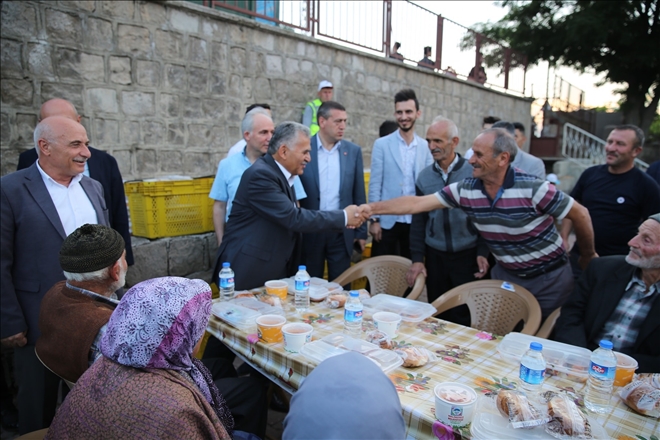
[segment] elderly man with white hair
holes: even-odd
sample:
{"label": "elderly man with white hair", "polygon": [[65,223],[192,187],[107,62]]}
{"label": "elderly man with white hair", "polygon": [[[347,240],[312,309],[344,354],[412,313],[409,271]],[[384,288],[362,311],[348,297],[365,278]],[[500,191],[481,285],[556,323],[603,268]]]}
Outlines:
{"label": "elderly man with white hair", "polygon": [[660,300],[660,213],[653,215],[640,225],[637,235],[628,242],[630,249],[628,255],[602,257],[592,260],[577,283],[574,292],[561,310],[561,315],[555,327],[555,338],[560,341],[594,350],[601,339],[611,340],[615,350],[625,353],[635,358],[639,364],[638,372],[660,372]]}

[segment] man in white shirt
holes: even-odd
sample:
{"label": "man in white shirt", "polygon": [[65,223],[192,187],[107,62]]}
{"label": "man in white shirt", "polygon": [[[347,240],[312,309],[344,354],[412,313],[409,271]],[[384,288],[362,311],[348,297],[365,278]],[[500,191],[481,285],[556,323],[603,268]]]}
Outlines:
{"label": "man in white shirt", "polygon": [[[229,150],[226,157],[230,157],[234,155],[243,151],[246,145],[246,139],[242,138],[234,144]],[[261,108],[267,111],[272,119],[272,115],[270,105],[265,103],[259,104],[253,104],[247,107],[245,114],[246,115],[252,110],[256,108]]]}
{"label": "man in white shirt", "polygon": [[[411,89],[404,89],[395,94],[395,116],[399,129],[393,133],[375,141],[372,152],[371,171],[369,187],[369,202],[383,201],[402,196],[415,195],[415,182],[420,172],[432,163],[433,159],[426,141],[417,135],[414,131],[415,122],[421,115],[415,92]],[[369,231],[373,238],[371,255],[398,255],[411,258],[409,237],[412,215],[384,215],[372,217]]]}
{"label": "man in white shirt", "polygon": [[2,245],[0,250],[1,300],[1,341],[3,346],[15,347],[15,366],[18,389],[19,430],[21,434],[48,427],[54,415],[59,379],[44,368],[34,354],[34,344],[39,336],[38,317],[41,301],[47,290],[64,277],[59,261],[58,253],[66,236],[85,223],[109,225],[108,214],[101,184],[83,174],[86,162],[90,155],[86,131],[80,123],[64,117],[54,116],[42,120],[35,129],[34,139],[39,158],[32,166],[2,177],[0,184],[1,199],[0,212]]}
{"label": "man in white shirt", "polygon": [[[366,202],[364,182],[362,151],[358,145],[343,139],[347,121],[346,109],[340,104],[334,101],[325,101],[317,111],[319,130],[311,139],[311,160],[300,177],[308,197],[300,202],[302,208],[313,210],[330,211],[344,208],[350,205],[360,205]],[[366,224],[359,228],[303,234],[303,262],[312,277],[323,277],[326,260],[328,265],[328,279],[333,280],[349,268],[354,245],[355,243],[363,251],[367,236]]]}

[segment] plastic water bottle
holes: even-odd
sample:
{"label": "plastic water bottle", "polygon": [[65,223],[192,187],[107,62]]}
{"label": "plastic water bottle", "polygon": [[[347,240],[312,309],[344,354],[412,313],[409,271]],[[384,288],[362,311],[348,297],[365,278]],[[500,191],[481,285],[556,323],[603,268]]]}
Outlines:
{"label": "plastic water bottle", "polygon": [[542,354],[543,345],[537,342],[532,342],[529,349],[526,352],[521,359],[519,376],[522,388],[529,393],[538,393],[542,387],[545,377],[546,363]]}
{"label": "plastic water bottle", "polygon": [[349,296],[344,308],[344,333],[352,337],[359,339],[361,338],[363,311],[363,306],[359,298],[359,291],[350,291]]}
{"label": "plastic water bottle", "polygon": [[220,297],[221,301],[227,301],[233,299],[234,295],[234,273],[230,266],[230,262],[225,262],[222,264],[222,268],[219,274],[220,282]]}
{"label": "plastic water bottle", "polygon": [[309,308],[310,304],[309,290],[310,288],[310,276],[306,269],[306,265],[300,265],[298,271],[295,276],[295,308],[297,312],[303,312]]}
{"label": "plastic water bottle", "polygon": [[601,340],[597,349],[592,353],[589,371],[588,383],[584,401],[587,408],[593,412],[602,413],[608,411],[612,394],[617,362],[616,357],[612,351],[613,345],[611,341],[605,340]]}

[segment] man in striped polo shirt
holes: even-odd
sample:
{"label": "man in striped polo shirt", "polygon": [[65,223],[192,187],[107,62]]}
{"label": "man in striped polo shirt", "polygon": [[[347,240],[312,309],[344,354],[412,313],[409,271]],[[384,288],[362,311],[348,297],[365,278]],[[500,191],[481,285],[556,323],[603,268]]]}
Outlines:
{"label": "man in striped polo shirt", "polygon": [[572,273],[560,235],[554,225],[553,219],[569,218],[573,223],[581,252],[580,263],[583,268],[595,257],[593,231],[588,211],[580,204],[548,183],[511,166],[517,152],[516,140],[503,129],[497,128],[485,130],[473,142],[474,155],[468,161],[474,167],[473,176],[447,186],[431,195],[402,197],[370,204],[372,214],[412,214],[444,208],[461,208],[484,238],[497,263],[491,272],[492,278],[516,283],[532,292],[539,302],[544,318],[563,304],[573,289]]}

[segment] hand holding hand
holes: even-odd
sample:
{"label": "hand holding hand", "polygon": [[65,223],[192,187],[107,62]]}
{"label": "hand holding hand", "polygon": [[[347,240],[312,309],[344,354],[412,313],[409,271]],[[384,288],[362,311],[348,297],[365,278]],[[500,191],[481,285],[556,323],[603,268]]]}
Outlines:
{"label": "hand holding hand", "polygon": [[422,262],[417,262],[412,264],[412,265],[408,270],[406,274],[406,281],[411,288],[413,286],[418,275],[422,272],[427,277],[427,272],[425,266]]}
{"label": "hand holding hand", "polygon": [[479,267],[479,272],[475,273],[474,276],[475,278],[480,279],[484,277],[487,273],[490,266],[489,265],[487,258],[486,258],[482,256],[477,256],[477,260],[476,258],[478,269]]}
{"label": "hand holding hand", "polygon": [[365,220],[365,221],[369,219],[372,213],[371,206],[367,204],[363,204],[359,206],[359,209],[362,215],[364,216]]}
{"label": "hand holding hand", "polygon": [[5,347],[21,347],[27,345],[26,331],[0,340],[1,345]]}
{"label": "hand holding hand", "polygon": [[363,215],[362,215],[359,207],[355,205],[349,205],[344,210],[346,213],[347,219],[347,223],[346,227],[350,229],[354,229],[360,226],[365,220]]}

